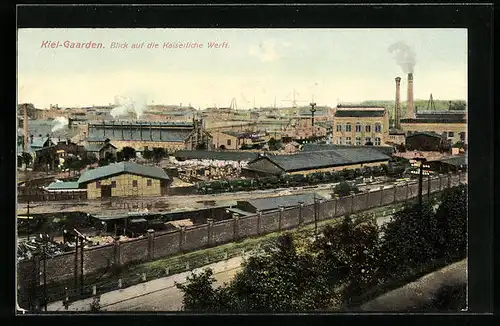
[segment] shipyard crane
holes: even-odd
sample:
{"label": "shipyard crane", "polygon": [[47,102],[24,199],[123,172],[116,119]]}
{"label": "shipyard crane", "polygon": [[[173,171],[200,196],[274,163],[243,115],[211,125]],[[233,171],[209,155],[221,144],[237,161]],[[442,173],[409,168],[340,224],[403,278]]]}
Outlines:
{"label": "shipyard crane", "polygon": [[233,110],[237,110],[236,98],[233,97],[230,104],[230,109]]}
{"label": "shipyard crane", "polygon": [[307,102],[309,101],[298,100],[296,99],[296,95],[301,95],[294,89],[292,94],[293,98],[292,100],[285,99],[281,101],[292,102],[292,107],[295,111],[297,108],[297,102]]}

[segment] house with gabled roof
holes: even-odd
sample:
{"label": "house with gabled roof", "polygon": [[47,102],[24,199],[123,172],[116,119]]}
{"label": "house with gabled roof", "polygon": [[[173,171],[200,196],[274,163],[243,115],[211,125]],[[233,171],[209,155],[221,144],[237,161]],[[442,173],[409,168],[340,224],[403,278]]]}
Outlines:
{"label": "house with gabled roof", "polygon": [[113,163],[109,165],[85,171],[78,180],[79,188],[87,189],[87,199],[135,196],[157,196],[166,194],[170,179],[166,173],[162,168],[142,165],[130,162],[120,162],[118,163]]}

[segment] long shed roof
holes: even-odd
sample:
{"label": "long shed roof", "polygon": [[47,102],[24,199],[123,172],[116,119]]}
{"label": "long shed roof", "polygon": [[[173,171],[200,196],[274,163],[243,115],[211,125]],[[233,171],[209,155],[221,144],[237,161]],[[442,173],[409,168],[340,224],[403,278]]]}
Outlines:
{"label": "long shed roof", "polygon": [[321,200],[327,199],[317,194],[311,193],[307,193],[305,194],[291,195],[263,198],[248,200],[246,202],[257,209],[263,211],[277,209],[281,206],[285,208],[298,206],[302,202],[307,205],[314,203],[314,198]]}
{"label": "long shed roof", "polygon": [[146,166],[135,163],[129,162],[118,162],[120,163],[115,163],[105,166],[85,171],[80,177],[78,181],[80,183],[84,183],[108,177],[119,174],[125,173],[143,176],[152,178],[156,179],[169,180],[169,178],[165,171],[161,168],[157,167]]}
{"label": "long shed roof", "polygon": [[249,168],[252,169],[252,163],[262,159],[266,159],[272,162],[282,170],[288,172],[314,169],[319,168],[325,168],[337,166],[349,165],[365,163],[386,161],[391,158],[374,149],[370,148],[337,148],[339,149],[310,152],[302,152],[290,155],[272,155],[260,157],[249,163]]}

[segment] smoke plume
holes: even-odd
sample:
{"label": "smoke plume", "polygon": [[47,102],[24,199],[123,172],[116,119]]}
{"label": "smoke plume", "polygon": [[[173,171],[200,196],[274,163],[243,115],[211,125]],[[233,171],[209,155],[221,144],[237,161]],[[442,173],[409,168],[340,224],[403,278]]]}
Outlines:
{"label": "smoke plume", "polygon": [[388,50],[392,53],[396,51],[395,58],[397,63],[403,70],[404,74],[412,73],[416,62],[416,56],[413,50],[405,42],[400,41],[391,45]]}
{"label": "smoke plume", "polygon": [[134,98],[129,97],[125,96],[115,96],[115,105],[119,105],[111,110],[110,114],[115,118],[122,116],[126,116],[130,113],[135,113],[137,118],[140,118],[147,106],[146,100],[144,97],[138,96]]}
{"label": "smoke plume", "polygon": [[61,116],[54,118],[54,122],[56,123],[51,130],[51,132],[55,132],[62,129],[67,127],[69,123],[69,120],[65,117]]}

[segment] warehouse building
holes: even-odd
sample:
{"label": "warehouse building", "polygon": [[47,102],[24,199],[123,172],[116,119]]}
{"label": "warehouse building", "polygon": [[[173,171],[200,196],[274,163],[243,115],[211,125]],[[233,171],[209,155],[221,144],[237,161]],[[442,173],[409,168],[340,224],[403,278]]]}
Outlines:
{"label": "warehouse building", "polygon": [[405,145],[407,150],[426,151],[443,151],[449,149],[450,145],[445,136],[440,135],[433,132],[417,132],[407,136]]}
{"label": "warehouse building", "polygon": [[339,171],[345,169],[353,169],[365,167],[378,166],[389,163],[390,157],[381,153],[373,148],[338,148],[333,150],[318,151],[312,152],[301,152],[296,154],[286,155],[262,155],[253,161],[249,162],[248,166],[245,168],[243,174],[252,177],[288,174],[301,174],[305,175],[317,172],[324,172]]}
{"label": "warehouse building", "polygon": [[78,180],[79,188],[83,188],[87,189],[87,198],[90,199],[115,197],[138,196],[157,196],[166,194],[170,179],[162,168],[145,166],[130,162],[120,162],[98,168],[85,171]]}
{"label": "warehouse building", "polygon": [[304,152],[323,151],[333,150],[347,148],[358,148],[373,149],[385,155],[390,156],[395,152],[394,146],[352,146],[346,145],[324,144],[319,144],[309,143],[301,145]]}
{"label": "warehouse building", "polygon": [[285,208],[296,207],[302,203],[306,205],[314,204],[315,200],[325,200],[327,199],[317,194],[311,193],[307,193],[305,194],[292,195],[284,196],[272,197],[255,199],[251,200],[241,201],[237,201],[237,208],[243,211],[254,213],[261,212],[267,212],[277,210],[281,207]]}
{"label": "warehouse building", "polygon": [[413,134],[420,132],[433,132],[443,136],[444,137],[453,144],[459,142],[467,143],[467,115],[466,111],[427,111],[417,112],[414,118],[401,119],[400,122],[401,129],[405,131],[407,136]]}
{"label": "warehouse building", "polygon": [[138,151],[151,150],[154,148],[162,148],[169,151],[201,148],[211,148],[211,136],[205,131],[201,120],[193,119],[193,122],[171,122],[127,121],[104,121],[101,123],[88,123],[88,133],[86,139],[87,143],[98,141],[108,138],[119,151],[124,147],[132,147]]}

